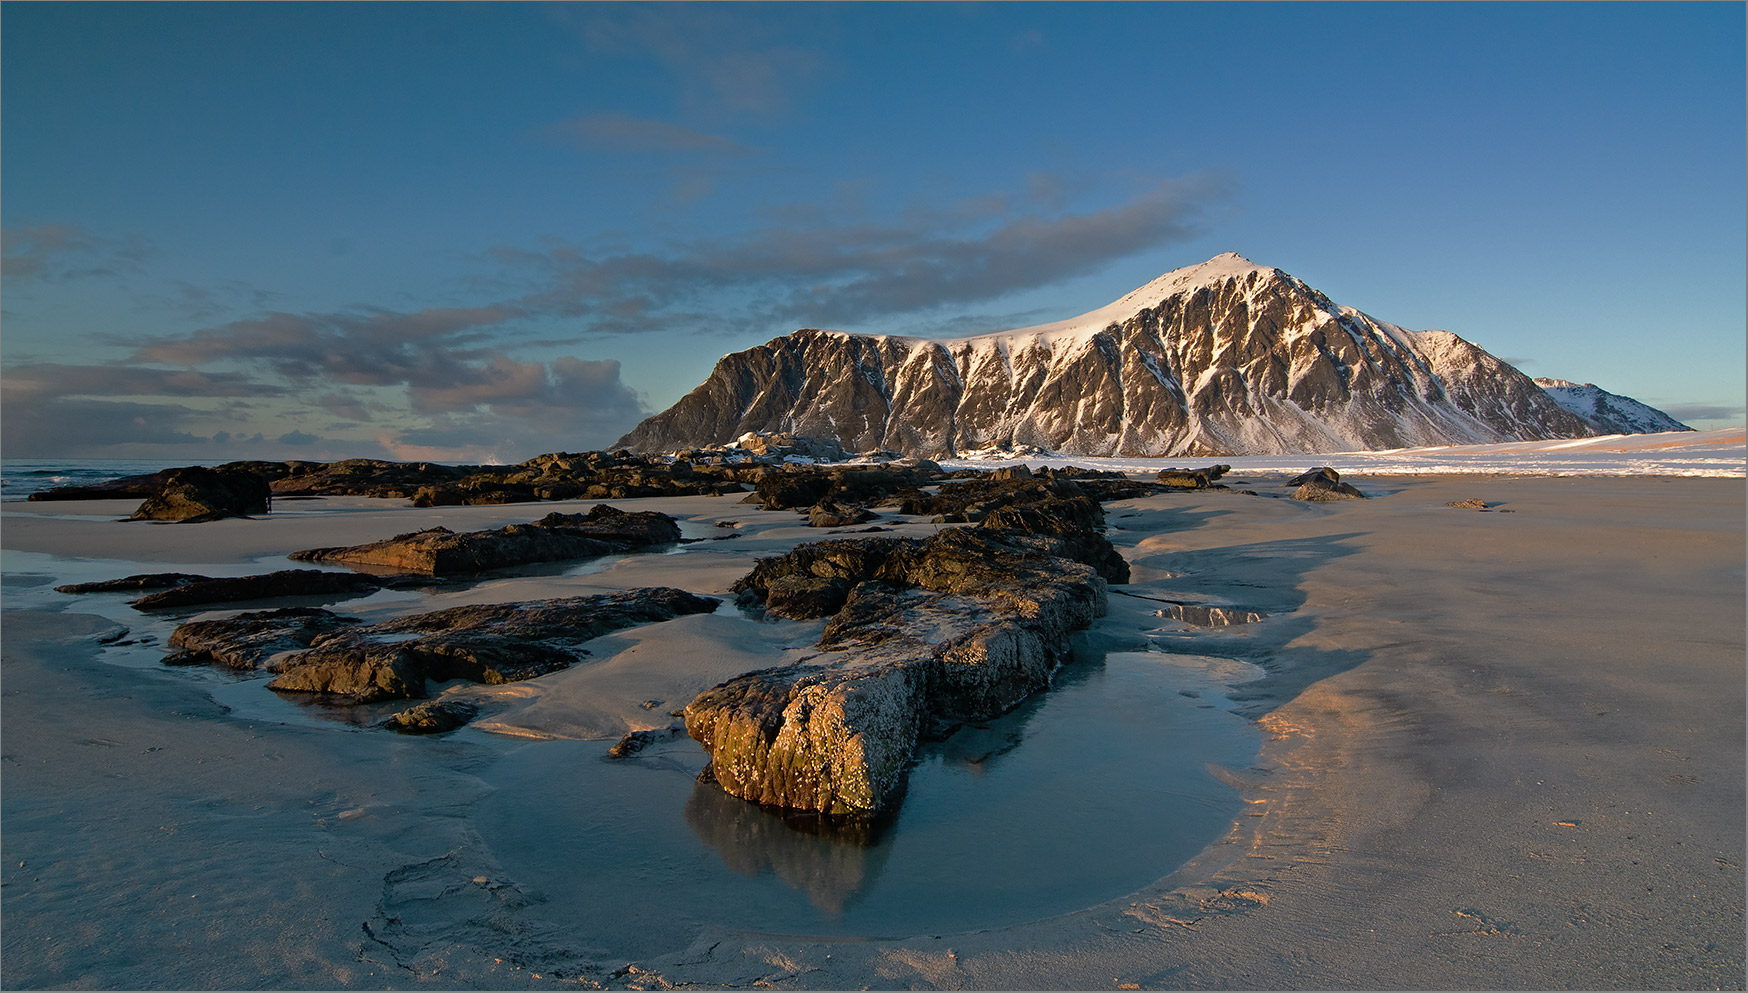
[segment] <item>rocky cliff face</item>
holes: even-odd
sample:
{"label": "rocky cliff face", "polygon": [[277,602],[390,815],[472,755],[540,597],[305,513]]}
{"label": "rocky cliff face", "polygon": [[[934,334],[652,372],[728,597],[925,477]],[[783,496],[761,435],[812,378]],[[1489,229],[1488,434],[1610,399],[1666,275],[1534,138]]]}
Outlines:
{"label": "rocky cliff face", "polygon": [[750,430],[776,430],[834,439],[853,451],[885,449],[936,458],[994,445],[1030,445],[1077,455],[1196,455],[1335,451],[1587,436],[1596,433],[1523,374],[1469,342],[1445,331],[1411,332],[1337,304],[1291,275],[1229,254],[1162,276],[1111,305],[1059,324],[945,341],[804,329],[721,359],[707,381],[666,411],[645,420],[617,445],[652,452],[729,441]]}
{"label": "rocky cliff face", "polygon": [[1599,434],[1631,434],[1694,430],[1660,410],[1631,398],[1611,393],[1592,384],[1579,384],[1559,379],[1538,378],[1533,381],[1545,390],[1559,405],[1584,421]]}

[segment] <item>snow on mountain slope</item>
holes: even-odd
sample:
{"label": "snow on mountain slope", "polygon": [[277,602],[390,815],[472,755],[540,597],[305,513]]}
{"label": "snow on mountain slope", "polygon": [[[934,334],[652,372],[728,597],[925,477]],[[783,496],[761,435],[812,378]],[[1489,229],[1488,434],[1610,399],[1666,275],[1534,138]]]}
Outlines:
{"label": "snow on mountain slope", "polygon": [[1659,410],[1632,398],[1611,393],[1592,384],[1579,384],[1560,379],[1538,378],[1533,381],[1541,387],[1563,408],[1571,412],[1602,434],[1637,434],[1694,430]]}
{"label": "snow on mountain slope", "polygon": [[1451,333],[1409,331],[1336,304],[1295,277],[1230,253],[1166,274],[1107,306],[1066,321],[963,339],[927,339],[804,329],[721,359],[707,380],[668,410],[647,419],[618,443],[640,450],[666,450],[727,441],[749,430],[777,430],[833,438],[851,450],[887,449],[934,458],[981,447],[1026,445],[1078,455],[1192,455],[1344,451],[1582,436],[1596,433],[1516,369]]}

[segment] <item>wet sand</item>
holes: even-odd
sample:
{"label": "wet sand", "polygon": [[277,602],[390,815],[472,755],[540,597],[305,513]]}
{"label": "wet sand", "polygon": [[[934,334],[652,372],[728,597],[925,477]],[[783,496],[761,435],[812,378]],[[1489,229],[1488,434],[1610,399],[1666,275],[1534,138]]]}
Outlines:
{"label": "wet sand", "polygon": [[[114,525],[115,506],[6,505],[7,594],[0,704],[4,985],[138,987],[658,987],[663,985],[918,988],[1740,988],[1744,977],[1744,482],[1738,479],[1380,476],[1353,480],[1375,499],[1317,506],[1236,493],[1172,494],[1106,505],[1111,537],[1134,567],[1134,594],[1238,606],[1270,615],[1254,625],[1200,630],[1153,616],[1160,603],[1119,594],[1083,650],[1159,650],[1241,659],[1267,672],[1225,694],[1265,735],[1255,763],[1218,769],[1247,806],[1228,834],[1182,870],[1129,896],[1043,921],[989,930],[872,941],[768,937],[713,924],[679,927],[633,957],[594,941],[588,920],[507,871],[477,830],[494,764],[547,744],[527,737],[607,738],[654,717],[641,700],[683,700],[749,660],[778,663],[812,639],[722,613],[630,631],[608,664],[521,686],[472,690],[489,708],[481,726],[440,740],[414,739],[214,704],[209,683],[100,660],[97,641],[129,608],[42,595],[31,552],[171,563],[226,563],[238,573],[278,568],[288,549],[363,540],[421,527],[424,513],[368,501],[325,501],[262,521],[190,526]],[[555,595],[661,582],[703,593],[723,591],[753,557],[819,534],[782,515],[703,498],[637,503],[700,519],[740,519],[745,537],[672,555],[635,556],[580,575],[530,575],[443,598]],[[531,515],[516,506],[448,509],[447,526],[490,527]],[[388,597],[357,608],[388,613],[448,604]],[[1495,505],[1486,513],[1443,506],[1471,496]],[[1061,844],[1099,845],[1094,833]]]}

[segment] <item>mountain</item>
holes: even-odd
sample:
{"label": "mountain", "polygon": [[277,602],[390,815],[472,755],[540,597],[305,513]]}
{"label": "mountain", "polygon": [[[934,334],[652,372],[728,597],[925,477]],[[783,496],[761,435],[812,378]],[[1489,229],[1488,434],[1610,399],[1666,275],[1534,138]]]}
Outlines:
{"label": "mountain", "polygon": [[667,410],[644,420],[618,446],[656,452],[731,441],[747,431],[768,430],[832,438],[854,451],[885,449],[934,458],[995,445],[1031,445],[1074,455],[1204,455],[1359,450],[1590,436],[1595,432],[1519,371],[1451,332],[1406,330],[1339,305],[1291,275],[1230,253],[1164,275],[1111,304],[1069,321],[967,338],[938,340],[805,329],[721,359],[706,381]]}
{"label": "mountain", "polygon": [[1579,384],[1559,379],[1537,378],[1533,381],[1545,390],[1559,405],[1584,421],[1599,434],[1635,434],[1695,430],[1661,411],[1631,398],[1611,393],[1592,384]]}

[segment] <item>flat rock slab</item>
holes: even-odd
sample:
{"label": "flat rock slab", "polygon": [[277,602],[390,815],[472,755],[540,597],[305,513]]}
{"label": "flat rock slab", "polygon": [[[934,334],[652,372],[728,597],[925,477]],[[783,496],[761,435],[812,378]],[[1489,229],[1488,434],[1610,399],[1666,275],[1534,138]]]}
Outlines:
{"label": "flat rock slab", "polygon": [[522,680],[568,667],[587,654],[581,643],[626,627],[715,610],[721,601],[669,587],[631,589],[617,593],[497,604],[466,605],[368,625],[338,627],[314,635],[303,650],[273,658],[271,668],[280,674],[268,686],[282,691],[319,693],[353,704],[426,697],[426,681],[467,680],[491,685]]}
{"label": "flat rock slab", "polygon": [[538,521],[491,530],[457,533],[445,528],[434,528],[363,545],[309,549],[291,554],[295,561],[332,562],[350,566],[435,575],[475,572],[536,563],[593,557],[679,541],[682,535],[675,519],[657,512],[626,512],[602,503],[585,515],[552,513]]}

